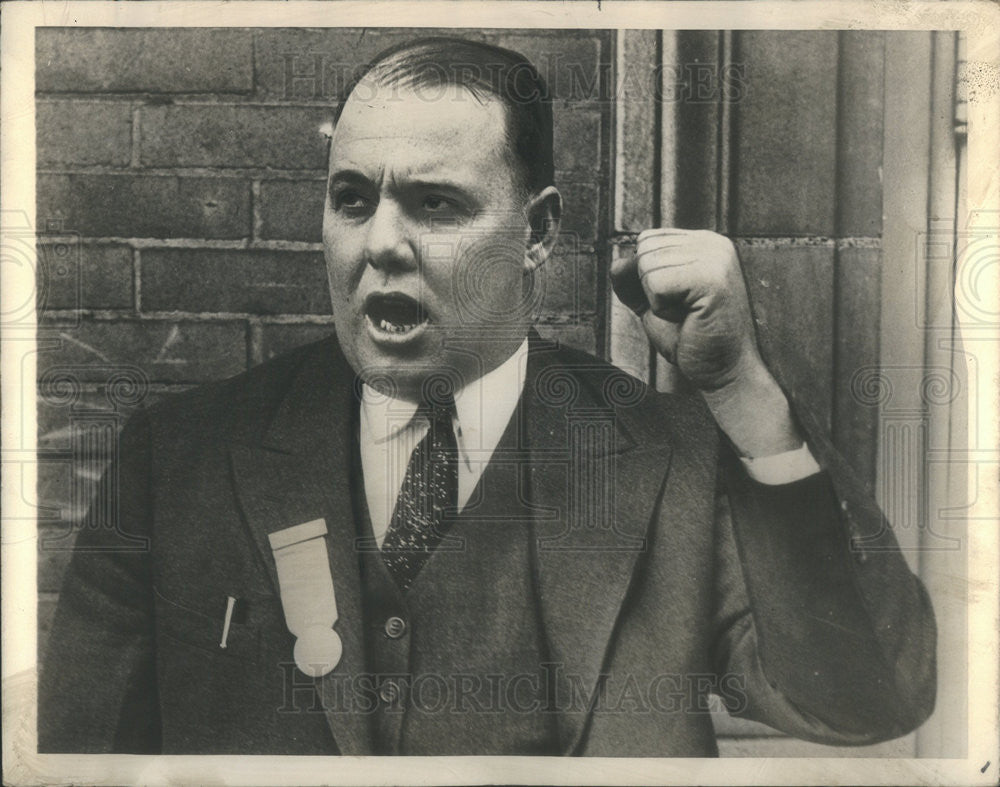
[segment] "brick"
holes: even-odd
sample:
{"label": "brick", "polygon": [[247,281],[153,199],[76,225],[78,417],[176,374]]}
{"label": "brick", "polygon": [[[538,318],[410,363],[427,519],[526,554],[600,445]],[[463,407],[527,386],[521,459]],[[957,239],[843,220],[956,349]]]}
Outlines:
{"label": "brick", "polygon": [[[341,28],[334,30],[270,30],[258,32],[256,42],[255,77],[258,97],[285,100],[336,100],[357,69],[369,62],[384,49],[415,38],[436,35],[456,35],[457,31],[450,29],[424,29],[405,33],[383,30]],[[533,34],[507,30],[463,30],[459,33],[464,38],[489,41],[522,52],[539,70],[556,98],[596,101],[601,50],[609,36],[603,32],[589,34],[585,31],[570,38]]]}
{"label": "brick", "polygon": [[250,184],[240,179],[119,175],[40,175],[38,179],[37,208],[39,217],[60,217],[68,230],[91,236],[146,237],[162,238],[187,237],[218,239],[232,239],[247,237],[250,231]]}
{"label": "brick", "polygon": [[252,89],[252,34],[244,30],[164,28],[133,29],[89,28],[40,28],[36,32],[36,90],[40,92],[71,92],[246,93]]}
{"label": "brick", "polygon": [[[694,229],[705,228],[727,231],[721,224],[722,218],[719,214],[720,175],[719,168],[720,146],[717,142],[724,100],[730,103],[740,95],[740,83],[737,78],[728,83],[735,86],[735,96],[725,94],[719,72],[712,66],[720,61],[721,33],[717,31],[681,31],[677,33],[677,52],[675,62],[683,65],[678,77],[693,86],[707,84],[709,96],[714,89],[716,100],[693,100],[697,94],[694,89],[684,90],[663,111],[672,112],[675,125],[673,163],[674,191],[673,222],[677,227]],[[645,226],[633,222],[630,228],[642,230]],[[735,63],[736,68],[746,68],[746,64]],[[710,74],[707,81],[701,74]]]}
{"label": "brick", "polygon": [[368,61],[387,44],[381,33],[348,28],[323,30],[267,30],[257,32],[255,51],[255,76],[257,97],[284,100],[327,100],[333,103],[350,80],[356,69]]}
{"label": "brick", "polygon": [[324,169],[326,165],[326,139],[320,131],[322,125],[332,120],[332,110],[325,107],[315,108],[207,105],[146,106],[140,112],[141,125],[140,160],[144,166],[167,167],[265,167],[283,169]]}
{"label": "brick", "polygon": [[623,31],[620,44],[623,48],[622,60],[628,70],[619,76],[623,85],[617,91],[616,111],[621,114],[621,138],[616,141],[616,147],[622,157],[620,161],[622,190],[615,200],[621,199],[615,210],[616,230],[639,231],[653,226],[659,210],[654,183],[655,164],[658,153],[657,112],[653,69],[658,61],[657,54],[658,32],[653,30],[643,31]]}
{"label": "brick", "polygon": [[[256,93],[259,98],[273,100],[311,100],[335,102],[356,71],[390,46],[420,37],[435,35],[454,35],[456,31],[425,29],[404,33],[366,28],[340,28],[323,30],[261,30],[256,33],[255,52],[255,73]],[[482,40],[489,37],[483,33],[462,31],[463,36]]]}
{"label": "brick", "polygon": [[265,324],[261,330],[261,341],[259,349],[259,359],[265,361],[283,354],[302,345],[328,337],[334,334],[334,325],[313,325]]}
{"label": "brick", "polygon": [[[37,414],[38,445],[40,450],[61,452],[70,450],[72,442],[71,425],[75,419],[95,415],[108,418],[115,417],[122,423],[140,406],[149,406],[158,397],[147,390],[144,396],[131,397],[126,401],[110,392],[110,398],[104,386],[81,386],[77,395],[72,397],[66,396],[66,389],[60,382],[38,385]],[[52,368],[43,354],[46,368]],[[59,374],[60,379],[66,379],[65,374]]]}
{"label": "brick", "polygon": [[748,64],[748,91],[744,100],[734,105],[737,136],[735,155],[737,164],[733,202],[735,235],[833,235],[836,194],[836,136],[837,34],[833,32],[739,32],[736,61]]}
{"label": "brick", "polygon": [[827,246],[775,246],[770,244],[737,242],[737,247],[745,272],[762,350],[779,379],[829,428],[831,421],[833,378],[833,305],[834,299],[833,268],[834,248]]}
{"label": "brick", "polygon": [[41,167],[102,165],[109,166],[128,166],[131,154],[131,105],[123,102],[90,102],[71,100],[37,101],[36,108],[37,165]]}
{"label": "brick", "polygon": [[43,658],[46,651],[48,637],[50,633],[58,599],[58,595],[53,593],[39,593],[38,600],[38,614],[37,619],[38,623],[37,638],[39,658]]}
{"label": "brick", "polygon": [[602,114],[598,111],[585,111],[556,108],[554,112],[554,133],[553,137],[555,166],[557,170],[582,170],[590,172],[602,171],[603,166],[603,158],[601,154],[601,130]]}
{"label": "brick", "polygon": [[[600,64],[602,44],[608,34],[603,32],[587,36],[585,31],[580,31],[580,37],[569,38],[561,36],[557,38],[545,35],[502,34],[499,38],[499,45],[519,52],[534,64],[546,82],[550,93],[556,99],[601,102],[600,83],[601,69]],[[610,76],[610,69],[606,69],[606,74]]]}
{"label": "brick", "polygon": [[59,592],[70,560],[77,533],[68,522],[61,526],[41,526],[39,530],[37,576],[37,587],[39,592]]}
{"label": "brick", "polygon": [[266,239],[282,239],[317,243],[322,241],[322,227],[326,180],[276,180],[261,182],[258,211],[261,220],[260,237]]}
{"label": "brick", "polygon": [[104,383],[121,366],[139,367],[151,383],[192,383],[225,378],[246,369],[246,332],[243,322],[207,323],[129,320],[112,322],[85,321],[71,332],[67,332],[58,348],[39,353],[38,369],[40,374],[57,366],[71,366],[77,378],[83,382]]}
{"label": "brick", "polygon": [[538,272],[536,280],[539,288],[537,295],[541,300],[541,308],[546,313],[594,313],[596,309],[596,257],[591,254],[555,254],[549,258]]}
{"label": "brick", "polygon": [[118,245],[114,246],[48,243],[38,245],[38,309],[130,309],[133,305],[133,278],[132,251],[127,247]]}
{"label": "brick", "polygon": [[593,182],[572,181],[557,177],[556,185],[563,197],[563,211],[560,244],[567,247],[585,248],[595,241],[600,223],[600,196],[597,184]]}
{"label": "brick", "polygon": [[838,183],[836,231],[839,236],[880,236],[882,229],[882,165],[884,94],[884,54],[885,34],[880,31],[844,31],[839,34],[841,42],[841,64],[840,95]]}
{"label": "brick", "polygon": [[[41,450],[37,464],[36,492],[37,496],[39,529],[48,526],[54,529],[56,525],[68,525],[72,520],[71,501],[74,496],[73,489],[74,462],[68,453],[56,455]],[[99,471],[103,467],[103,463],[94,469]]]}
{"label": "brick", "polygon": [[143,252],[140,259],[141,307],[143,311],[246,312],[257,314],[330,314],[331,308],[323,254],[314,252],[231,250],[151,249]]}

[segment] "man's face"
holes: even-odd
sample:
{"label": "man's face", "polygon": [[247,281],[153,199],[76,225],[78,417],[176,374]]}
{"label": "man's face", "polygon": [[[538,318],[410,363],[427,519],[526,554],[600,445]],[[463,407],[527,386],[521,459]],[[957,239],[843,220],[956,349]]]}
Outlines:
{"label": "man's face", "polygon": [[378,86],[363,82],[347,101],[333,136],[323,228],[324,247],[338,339],[352,367],[368,382],[396,390],[398,395],[416,400],[426,377],[443,372],[461,385],[500,365],[523,339],[530,319],[524,307],[530,230],[511,168],[503,105],[497,100],[480,100],[459,86],[423,87]]}

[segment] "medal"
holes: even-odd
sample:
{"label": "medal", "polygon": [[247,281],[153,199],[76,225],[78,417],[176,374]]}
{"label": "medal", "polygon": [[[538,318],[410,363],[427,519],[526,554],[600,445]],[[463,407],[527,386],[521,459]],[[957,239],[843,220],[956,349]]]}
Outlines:
{"label": "medal", "polygon": [[334,587],[326,545],[327,526],[324,519],[318,519],[269,534],[269,539],[277,570],[279,591],[287,627],[296,638],[293,655],[297,667],[305,674],[314,678],[321,677],[332,671],[339,662],[343,650],[340,636],[332,629],[338,618]]}
{"label": "medal", "polygon": [[333,669],[339,661],[342,653],[342,644],[339,636],[332,628],[320,626],[309,627],[303,634],[299,635],[294,647],[293,653],[296,664],[301,671],[311,677],[321,677]]}

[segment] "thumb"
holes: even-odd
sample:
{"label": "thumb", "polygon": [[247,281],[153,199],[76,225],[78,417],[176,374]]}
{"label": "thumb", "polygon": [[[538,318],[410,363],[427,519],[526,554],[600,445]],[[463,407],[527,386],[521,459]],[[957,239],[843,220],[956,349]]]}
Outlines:
{"label": "thumb", "polygon": [[676,322],[670,321],[657,316],[650,310],[646,310],[641,317],[642,325],[651,343],[658,353],[671,363],[676,364],[676,354],[680,331],[680,325]]}
{"label": "thumb", "polygon": [[649,302],[638,273],[637,259],[635,255],[622,250],[621,255],[612,261],[610,276],[614,292],[621,302],[636,313],[640,314],[649,309]]}

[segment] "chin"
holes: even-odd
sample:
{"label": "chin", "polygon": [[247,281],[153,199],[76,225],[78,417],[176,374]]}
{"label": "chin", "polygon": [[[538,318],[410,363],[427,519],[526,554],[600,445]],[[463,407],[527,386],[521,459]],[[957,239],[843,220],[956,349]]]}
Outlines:
{"label": "chin", "polygon": [[358,354],[357,363],[352,362],[355,371],[364,382],[381,393],[397,398],[418,399],[425,379],[434,373],[438,366],[431,358],[426,358],[421,354],[414,355],[409,353],[404,356],[400,353],[387,351],[376,348],[368,348]]}

